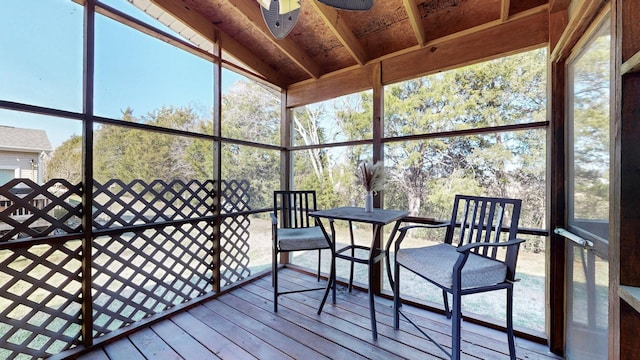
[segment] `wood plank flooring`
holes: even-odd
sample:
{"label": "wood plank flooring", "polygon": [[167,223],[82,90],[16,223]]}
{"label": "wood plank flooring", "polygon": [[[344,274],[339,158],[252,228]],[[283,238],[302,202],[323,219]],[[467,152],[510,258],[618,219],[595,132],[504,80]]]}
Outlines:
{"label": "wood plank flooring", "polygon": [[[280,296],[278,313],[273,312],[271,277],[265,277],[222,296],[143,329],[127,337],[102,347],[80,357],[85,360],[148,359],[298,359],[306,360],[319,359],[438,359],[447,357],[435,345],[421,335],[408,322],[402,321],[399,331],[393,328],[392,301],[376,297],[378,340],[374,341],[371,335],[367,293],[356,291],[349,293],[343,288],[339,288],[337,303],[333,305],[329,301],[321,315],[315,314],[323,292],[317,291]],[[473,324],[463,323],[463,359],[509,359],[506,334]],[[412,320],[422,326],[428,334],[446,348],[450,347],[450,322],[445,316],[406,306],[403,311],[411,314]],[[518,359],[557,359],[545,346],[521,339],[516,339]],[[284,268],[279,275],[280,287],[293,289],[303,286],[317,286],[315,278]]]}

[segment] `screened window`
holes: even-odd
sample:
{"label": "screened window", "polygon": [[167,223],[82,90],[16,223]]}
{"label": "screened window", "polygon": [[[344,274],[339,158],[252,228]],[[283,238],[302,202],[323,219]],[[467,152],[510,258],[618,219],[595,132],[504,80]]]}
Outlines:
{"label": "screened window", "polygon": [[609,169],[610,165],[609,144],[610,62],[610,31],[608,23],[604,23],[589,43],[568,67],[570,81],[569,100],[569,149],[570,153],[569,172],[569,224],[572,230],[583,236],[608,239],[609,187]]}

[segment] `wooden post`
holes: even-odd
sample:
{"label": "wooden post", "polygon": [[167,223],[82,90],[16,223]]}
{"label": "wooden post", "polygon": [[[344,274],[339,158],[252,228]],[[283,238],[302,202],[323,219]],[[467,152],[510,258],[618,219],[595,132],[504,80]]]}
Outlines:
{"label": "wooden post", "polygon": [[[550,126],[547,132],[547,200],[548,208],[547,217],[547,223],[550,228],[550,235],[545,247],[547,256],[546,276],[548,280],[546,291],[549,310],[546,317],[546,332],[549,339],[549,346],[551,351],[557,354],[564,354],[565,342],[565,280],[565,242],[564,238],[553,233],[553,227],[566,227],[566,188],[565,184],[566,172],[565,116],[566,100],[566,64],[564,60],[558,62],[552,61],[548,67],[549,74],[548,79],[549,109]],[[566,17],[564,23],[551,22],[556,31],[550,31],[550,43],[557,43],[557,32],[562,32],[566,23]]]}
{"label": "wooden post", "polygon": [[[619,0],[614,3],[614,19],[612,23],[615,35],[614,62],[614,90],[616,112],[614,116],[615,126],[612,132],[614,147],[613,163],[616,168],[613,173],[615,189],[611,193],[613,197],[612,222],[610,230],[610,296],[610,339],[609,358],[631,359],[640,354],[640,344],[637,340],[637,335],[640,330],[640,265],[640,212],[637,207],[640,200],[640,156],[640,141],[640,61],[640,25],[636,15],[640,10],[640,3],[636,0]],[[627,296],[620,298],[625,292]]]}
{"label": "wooden post", "polygon": [[221,288],[221,265],[222,267],[221,258],[222,245],[221,222],[222,182],[222,144],[220,139],[221,135],[222,120],[221,111],[222,93],[221,95],[222,77],[222,45],[216,31],[214,45],[214,53],[216,57],[213,64],[213,134],[216,138],[213,144],[213,150],[214,154],[213,159],[213,174],[215,197],[214,212],[215,220],[213,221],[212,244],[212,253],[213,257],[212,264],[212,271],[213,291],[217,293]]}
{"label": "wooden post", "polygon": [[[285,190],[292,190],[293,177],[292,154],[290,149],[293,143],[292,120],[292,110],[287,107],[287,100],[288,94],[286,90],[283,90],[281,94],[281,126],[280,130],[281,134],[281,142],[280,171],[280,189]],[[290,257],[288,252],[282,252],[280,255],[280,263],[290,263]]]}
{"label": "wooden post", "polygon": [[[373,141],[373,162],[380,161],[384,162],[384,150],[382,140],[384,133],[384,87],[382,84],[382,66],[378,62],[372,69],[373,97],[372,131]],[[384,285],[383,280],[383,261],[374,264],[373,270],[374,282],[372,285],[374,294],[380,294]],[[384,192],[379,192],[374,198],[374,208],[382,208],[384,204],[383,200]],[[374,238],[374,244],[376,248],[383,248],[383,242],[384,232],[380,231],[375,240]],[[377,236],[374,230],[373,236]]]}

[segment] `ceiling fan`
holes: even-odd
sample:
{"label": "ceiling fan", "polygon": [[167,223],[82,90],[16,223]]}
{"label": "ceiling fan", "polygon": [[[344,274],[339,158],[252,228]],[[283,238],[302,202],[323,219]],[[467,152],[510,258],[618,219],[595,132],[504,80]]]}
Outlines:
{"label": "ceiling fan", "polygon": [[[287,36],[294,26],[298,18],[300,10],[300,0],[256,0],[260,3],[264,21],[274,37],[278,39],[282,39]],[[316,0],[319,2],[332,7],[342,10],[349,10],[356,11],[369,10],[373,5],[374,0]]]}

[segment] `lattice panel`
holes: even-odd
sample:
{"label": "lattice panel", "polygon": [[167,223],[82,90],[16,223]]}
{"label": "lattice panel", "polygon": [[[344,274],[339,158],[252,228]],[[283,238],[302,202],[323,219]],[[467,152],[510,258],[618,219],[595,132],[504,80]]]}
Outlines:
{"label": "lattice panel", "polygon": [[215,197],[215,186],[213,181],[200,182],[195,180],[187,182],[176,180],[167,183],[161,180],[156,180],[148,184],[140,180],[135,180],[127,184],[117,179],[107,181],[104,185],[94,181],[94,201],[93,228],[101,229],[159,222],[188,219],[214,215]]}
{"label": "lattice panel", "polygon": [[29,179],[14,179],[0,187],[0,238],[0,243],[14,239],[30,237],[43,237],[66,233],[78,233],[82,231],[81,223],[82,211],[81,197],[82,193],[81,184],[74,185],[63,179],[53,179],[43,185],[39,185]]}
{"label": "lattice panel", "polygon": [[43,358],[60,352],[80,343],[81,331],[81,242],[77,240],[61,244],[39,245],[22,248],[18,250],[0,250],[0,359],[28,358]]}
{"label": "lattice panel", "polygon": [[[225,286],[245,278],[251,275],[249,264],[249,229],[251,222],[247,215],[236,216],[225,218],[221,226],[222,239],[221,242],[221,286]],[[222,182],[222,201],[224,211],[228,213],[245,211],[250,210],[249,204],[250,200],[249,192],[250,186],[249,182],[245,180],[240,181],[232,180]]]}
{"label": "lattice panel", "polygon": [[239,181],[235,180],[225,181],[223,180],[221,185],[222,199],[222,205],[223,203],[222,211],[225,213],[230,213],[251,210],[249,205],[250,199],[249,193],[250,185],[247,180],[243,180]]}
{"label": "lattice panel", "polygon": [[211,290],[211,273],[209,267],[212,262],[210,251],[212,244],[210,236],[214,229],[206,221],[193,224],[186,224],[178,228],[174,227],[147,230],[142,233],[126,233],[117,238],[102,237],[95,240],[93,259],[94,336],[100,336],[204,294]]}
{"label": "lattice panel", "polygon": [[222,224],[221,259],[221,286],[225,286],[245,278],[251,275],[249,264],[249,232],[250,220],[248,216],[244,215],[230,217],[225,219]]}

